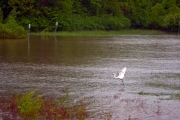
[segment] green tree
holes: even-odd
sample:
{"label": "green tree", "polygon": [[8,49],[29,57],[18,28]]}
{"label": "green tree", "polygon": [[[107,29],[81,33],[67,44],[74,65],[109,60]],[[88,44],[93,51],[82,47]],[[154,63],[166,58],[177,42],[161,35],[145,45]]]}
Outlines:
{"label": "green tree", "polygon": [[10,7],[15,8],[16,8],[17,12],[19,12],[19,14],[26,13],[22,15],[29,14],[30,13],[33,8],[34,10],[34,6],[35,0],[9,0],[8,3],[10,6]]}
{"label": "green tree", "polygon": [[166,14],[164,19],[164,23],[165,29],[166,27],[168,31],[177,31],[179,22],[180,20],[180,8],[177,6],[176,1],[177,0],[170,0],[172,1],[164,0],[162,2],[162,6],[163,4],[165,11],[166,9],[167,14]]}
{"label": "green tree", "polygon": [[73,4],[74,0],[60,0],[62,1],[58,1],[57,4],[58,6],[57,7],[59,8],[60,12],[60,14],[66,17],[68,17],[69,14],[70,16],[73,12]]}
{"label": "green tree", "polygon": [[101,0],[89,0],[89,3],[85,6],[89,9],[87,10],[90,11],[90,15],[97,15],[97,17],[100,13],[100,10],[102,6],[103,5],[101,5],[103,1]]}
{"label": "green tree", "polygon": [[163,27],[164,25],[164,20],[166,13],[165,9],[163,8],[162,4],[158,3],[150,9],[149,14],[149,24],[150,22],[149,27],[155,29],[159,29]]}
{"label": "green tree", "polygon": [[117,0],[104,0],[101,5],[102,5],[101,10],[101,14],[110,14],[116,16],[120,14],[122,14],[122,12],[120,6],[121,3]]}
{"label": "green tree", "polygon": [[162,4],[165,10],[168,10],[172,5],[176,5],[176,0],[162,0]]}
{"label": "green tree", "polygon": [[[15,18],[17,22],[25,28],[27,28],[28,24],[32,22],[30,21],[35,17],[36,19],[36,16],[33,16],[33,14],[35,10],[35,5],[34,7],[35,3],[35,0],[9,0],[8,3],[11,8],[16,10],[16,13],[17,17]],[[37,10],[36,13],[38,13]]]}
{"label": "green tree", "polygon": [[180,19],[180,12],[176,13],[172,14],[172,13],[167,15],[165,18],[164,22],[165,26],[166,27],[168,31],[177,31],[178,29],[178,27]]}
{"label": "green tree", "polygon": [[126,17],[130,17],[131,11],[131,6],[127,3],[129,2],[120,2],[120,8],[122,12],[123,12]]}
{"label": "green tree", "polygon": [[17,17],[15,19],[17,23],[27,29],[28,24],[30,23],[32,27],[31,31],[52,31],[55,26],[55,22],[59,22],[58,30],[70,30],[68,31],[77,30],[98,30],[96,29],[105,30],[118,30],[128,28],[130,24],[132,28],[144,28],[157,29],[161,29],[165,27],[168,28],[167,30],[172,27],[173,29],[177,26],[171,21],[173,20],[177,22],[178,18],[180,3],[178,0],[1,0],[0,5],[3,15],[3,19],[1,16],[1,22],[5,22],[5,18],[9,15],[11,10],[15,8]]}
{"label": "green tree", "polygon": [[3,15],[3,20],[5,20],[7,18],[9,14],[12,9],[9,5],[8,2],[8,0],[1,0],[0,3],[0,8],[2,9]]}
{"label": "green tree", "polygon": [[82,5],[82,0],[74,0],[73,5],[73,13],[78,14],[85,15],[83,14],[87,13],[87,8],[86,10],[85,6]]}
{"label": "green tree", "polygon": [[151,0],[145,0],[147,1],[143,0],[130,0],[129,3],[129,4],[131,7],[131,13],[129,18],[130,18],[132,22],[132,26],[136,28],[143,28],[148,26],[149,25],[148,20],[148,12],[150,8],[151,10],[152,4]]}

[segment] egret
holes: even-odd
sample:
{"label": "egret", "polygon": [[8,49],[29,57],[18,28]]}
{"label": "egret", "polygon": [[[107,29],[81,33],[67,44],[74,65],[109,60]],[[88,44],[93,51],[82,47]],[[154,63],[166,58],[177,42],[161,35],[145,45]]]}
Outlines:
{"label": "egret", "polygon": [[124,76],[127,69],[128,68],[124,67],[119,74],[119,76],[115,76],[117,75],[114,73],[112,74],[114,74],[114,78],[117,78],[121,80],[124,86],[124,81],[123,80],[125,77]]}

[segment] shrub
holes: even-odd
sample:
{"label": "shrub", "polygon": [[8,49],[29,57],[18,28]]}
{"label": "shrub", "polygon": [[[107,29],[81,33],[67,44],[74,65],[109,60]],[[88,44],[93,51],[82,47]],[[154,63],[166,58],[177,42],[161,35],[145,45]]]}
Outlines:
{"label": "shrub", "polygon": [[8,38],[6,39],[11,38],[25,38],[27,35],[27,33],[23,27],[18,25],[15,20],[12,16],[9,16],[7,19],[6,23],[4,24],[0,23],[0,38]]}
{"label": "shrub", "polygon": [[26,93],[19,99],[18,104],[18,108],[20,112],[20,116],[25,119],[27,120],[28,119],[33,120],[31,119],[35,119],[39,116],[40,112],[41,108],[42,110],[43,104],[42,97],[43,96],[39,95],[35,97],[34,94],[37,90],[36,88],[36,90],[29,92]]}

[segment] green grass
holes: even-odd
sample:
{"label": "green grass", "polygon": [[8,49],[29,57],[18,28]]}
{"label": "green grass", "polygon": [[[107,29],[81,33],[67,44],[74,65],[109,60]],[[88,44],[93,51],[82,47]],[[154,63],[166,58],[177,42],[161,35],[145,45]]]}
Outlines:
{"label": "green grass", "polygon": [[[166,33],[161,31],[155,30],[150,30],[134,29],[126,29],[128,30],[114,31],[75,31],[71,32],[65,31],[58,32],[57,31],[56,36],[102,36],[117,35],[151,35],[160,34],[164,34]],[[52,32],[43,31],[39,33],[32,33],[32,35],[44,35],[51,36],[55,34],[56,33]]]}

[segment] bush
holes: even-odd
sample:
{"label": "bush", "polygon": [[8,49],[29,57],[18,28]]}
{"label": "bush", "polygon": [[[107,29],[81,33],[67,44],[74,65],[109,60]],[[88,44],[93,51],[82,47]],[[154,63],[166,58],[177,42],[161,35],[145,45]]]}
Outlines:
{"label": "bush", "polygon": [[0,23],[0,38],[7,38],[5,39],[14,38],[25,38],[27,35],[27,33],[23,27],[18,25],[15,20],[12,16],[9,16],[7,19],[6,23],[4,24]]}
{"label": "bush", "polygon": [[21,117],[27,120],[28,119],[33,120],[31,119],[36,119],[39,115],[40,114],[40,110],[41,110],[43,106],[43,102],[42,97],[41,95],[34,97],[34,93],[38,90],[36,88],[36,90],[29,92],[26,93],[19,99],[18,104],[18,108],[20,112]]}

